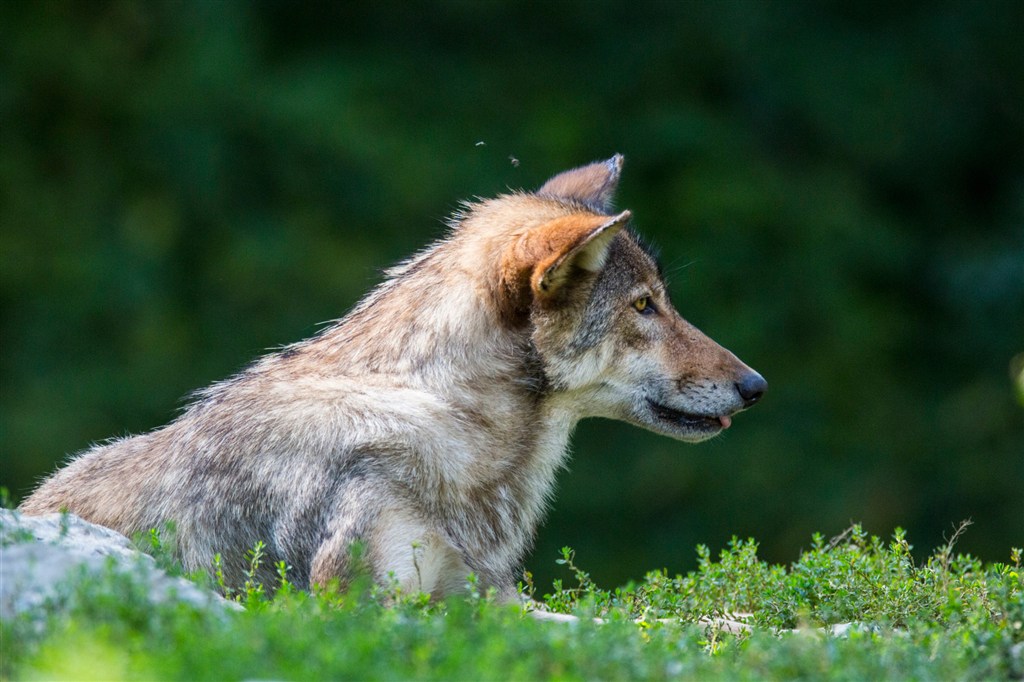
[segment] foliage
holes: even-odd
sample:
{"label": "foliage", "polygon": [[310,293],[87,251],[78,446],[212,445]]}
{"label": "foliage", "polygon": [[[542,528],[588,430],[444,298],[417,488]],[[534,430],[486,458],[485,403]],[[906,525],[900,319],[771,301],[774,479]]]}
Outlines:
{"label": "foliage", "polygon": [[[239,614],[168,604],[153,610],[131,576],[113,573],[79,579],[70,611],[53,611],[44,630],[24,628],[16,621],[3,623],[4,653],[0,675],[5,678],[120,679],[643,679],[763,679],[769,677],[828,679],[991,679],[1024,677],[1024,595],[1020,549],[1012,550],[1011,563],[986,565],[947,546],[919,565],[913,562],[902,530],[887,544],[855,527],[829,544],[815,536],[813,547],[789,567],[767,565],[756,557],[756,542],[734,540],[715,562],[704,547],[698,548],[699,568],[685,576],[668,577],[663,571],[652,572],[640,583],[608,592],[597,587],[566,548],[560,562],[572,572],[575,588],[557,586],[545,599],[546,607],[579,614],[578,622],[538,622],[514,606],[497,604],[470,582],[466,596],[439,603],[358,579],[346,593],[328,588],[314,595],[286,586],[276,592],[253,583],[233,597],[247,607]],[[750,633],[728,634],[698,618],[752,611]],[[829,634],[819,627],[854,620],[841,636]],[[256,547],[252,555],[254,576],[261,554]]]}
{"label": "foliage", "polygon": [[[724,437],[694,449],[616,423],[583,423],[574,441],[575,466],[561,477],[555,507],[539,538],[537,558],[570,544],[590,559],[593,576],[616,585],[651,567],[693,568],[692,546],[703,540],[717,550],[733,534],[761,537],[760,552],[776,561],[794,555],[814,528],[841,530],[854,520],[885,529],[901,523],[933,547],[953,520],[973,516],[979,526],[963,543],[989,560],[1024,537],[1024,417],[1007,369],[1024,347],[1024,69],[1024,5],[1015,0],[888,3],[716,1],[712,2],[384,3],[107,0],[0,3],[0,477],[19,499],[64,456],[110,436],[153,429],[173,418],[183,396],[237,370],[263,351],[313,334],[319,322],[340,317],[377,278],[374,273],[441,234],[441,218],[463,198],[537,186],[555,171],[622,151],[627,159],[619,205],[633,209],[639,231],[660,245],[676,303],[684,315],[765,375],[771,387],[763,403],[740,417]],[[531,560],[530,567],[544,584],[555,576],[550,562]]]}

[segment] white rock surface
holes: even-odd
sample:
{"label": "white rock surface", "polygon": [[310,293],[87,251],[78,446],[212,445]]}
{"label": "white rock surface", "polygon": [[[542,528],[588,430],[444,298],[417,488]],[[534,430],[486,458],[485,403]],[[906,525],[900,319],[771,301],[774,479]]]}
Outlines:
{"label": "white rock surface", "polygon": [[171,576],[157,566],[153,558],[135,549],[126,537],[110,529],[87,522],[74,515],[53,514],[41,516],[26,516],[11,510],[0,510],[0,618],[7,619],[26,612],[42,614],[47,603],[56,606],[69,598],[67,584],[83,573],[100,574],[112,568],[126,579],[141,580],[146,586],[150,602],[156,604],[174,600],[186,602],[201,607],[241,609],[238,605],[181,577]]}

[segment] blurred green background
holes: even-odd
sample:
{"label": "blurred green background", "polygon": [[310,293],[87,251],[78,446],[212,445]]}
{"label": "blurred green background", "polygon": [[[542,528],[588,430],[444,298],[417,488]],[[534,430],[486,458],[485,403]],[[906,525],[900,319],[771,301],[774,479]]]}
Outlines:
{"label": "blurred green background", "polygon": [[921,553],[942,544],[961,518],[976,521],[957,546],[991,560],[1007,560],[1010,546],[1024,543],[1024,414],[1009,369],[1024,344],[1024,7],[1020,2],[445,2],[88,2],[0,2],[0,246],[2,483],[19,499],[66,455],[107,437],[154,428],[175,417],[186,393],[235,372],[266,349],[307,337],[351,307],[389,265],[443,233],[442,220],[464,198],[538,186],[556,171],[621,152],[628,159],[617,205],[632,209],[640,231],[659,245],[681,313],[765,375],[772,388],[764,401],[713,443],[691,447],[617,423],[585,421],[529,566],[542,584],[558,573],[556,549],[569,544],[601,585],[612,586],[659,567],[685,572],[695,564],[694,544],[722,547],[733,534],[758,537],[765,559],[790,561],[815,531],[838,533],[855,520],[882,536],[903,525]]}

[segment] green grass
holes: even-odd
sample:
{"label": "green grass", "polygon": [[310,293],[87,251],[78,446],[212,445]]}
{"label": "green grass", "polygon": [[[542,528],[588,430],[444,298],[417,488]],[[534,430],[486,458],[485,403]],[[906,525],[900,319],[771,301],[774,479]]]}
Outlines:
{"label": "green grass", "polygon": [[[1010,551],[1009,562],[985,565],[946,546],[922,563],[914,563],[902,530],[885,542],[855,526],[833,542],[816,535],[811,548],[787,568],[759,561],[756,542],[735,540],[716,560],[701,546],[698,569],[683,577],[653,571],[641,582],[610,591],[596,587],[568,548],[562,554],[567,577],[543,595],[527,581],[523,588],[554,611],[577,613],[582,619],[571,623],[538,622],[510,606],[497,604],[471,582],[466,596],[433,605],[422,595],[409,595],[359,579],[345,593],[329,590],[315,596],[291,587],[281,566],[277,594],[252,581],[231,596],[247,608],[238,612],[201,610],[183,605],[149,608],[141,582],[112,569],[102,576],[83,577],[73,586],[71,602],[51,611],[41,629],[28,616],[2,623],[4,679],[432,679],[455,680],[514,679],[603,680],[630,679],[1024,679],[1024,602],[1020,549]],[[727,616],[750,612],[751,633],[732,635],[698,622],[704,616]],[[826,633],[822,627],[847,621],[861,624],[840,638]],[[159,538],[149,543],[160,553]]]}

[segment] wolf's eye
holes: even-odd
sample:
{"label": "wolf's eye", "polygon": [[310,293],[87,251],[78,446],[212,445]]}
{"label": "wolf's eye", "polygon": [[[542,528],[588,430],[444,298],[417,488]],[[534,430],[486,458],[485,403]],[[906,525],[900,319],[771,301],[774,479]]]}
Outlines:
{"label": "wolf's eye", "polygon": [[636,311],[642,314],[653,314],[656,310],[649,296],[642,296],[634,301],[632,305]]}

